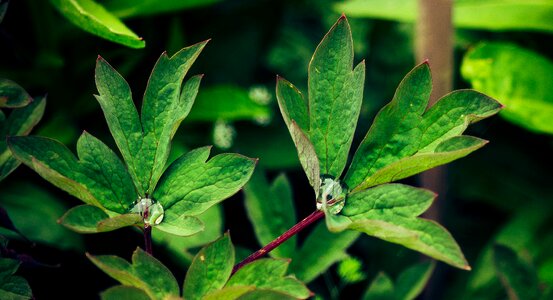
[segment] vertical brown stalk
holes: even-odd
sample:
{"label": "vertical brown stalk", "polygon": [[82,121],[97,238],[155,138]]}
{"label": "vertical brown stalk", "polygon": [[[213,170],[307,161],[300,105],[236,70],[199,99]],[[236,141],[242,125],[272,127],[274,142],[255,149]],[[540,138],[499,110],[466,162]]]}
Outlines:
{"label": "vertical brown stalk", "polygon": [[[440,97],[451,91],[452,87],[453,65],[453,49],[452,0],[418,0],[418,15],[416,33],[416,51],[417,61],[429,60],[432,73],[433,89],[430,100],[429,105],[433,105]],[[420,178],[423,187],[430,189],[438,193],[442,199],[438,199],[425,215],[428,218],[436,220],[440,219],[440,212],[441,202],[447,190],[445,179],[445,175],[446,171],[445,167],[438,167],[423,173]]]}

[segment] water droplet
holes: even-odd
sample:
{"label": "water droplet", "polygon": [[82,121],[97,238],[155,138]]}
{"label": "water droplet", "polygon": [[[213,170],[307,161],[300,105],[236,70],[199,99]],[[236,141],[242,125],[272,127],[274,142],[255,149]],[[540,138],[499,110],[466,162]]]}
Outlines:
{"label": "water droplet", "polygon": [[261,85],[257,85],[250,88],[248,93],[251,100],[261,105],[267,105],[271,102],[272,98],[272,94],[271,93],[266,87]]}
{"label": "water droplet", "polygon": [[164,210],[161,204],[147,197],[145,198],[140,198],[136,201],[134,206],[131,208],[130,212],[140,214],[143,218],[144,224],[152,224],[157,225],[161,223],[164,217]]}
{"label": "water droplet", "polygon": [[329,175],[321,175],[321,183],[318,196],[317,197],[317,209],[322,210],[326,209],[333,214],[337,214],[341,211],[345,204],[346,193],[347,191],[347,185],[340,183],[340,181]]}
{"label": "water droplet", "polygon": [[225,149],[229,149],[233,144],[236,134],[234,127],[229,123],[221,120],[217,120],[214,126],[213,135],[213,142],[218,148]]}

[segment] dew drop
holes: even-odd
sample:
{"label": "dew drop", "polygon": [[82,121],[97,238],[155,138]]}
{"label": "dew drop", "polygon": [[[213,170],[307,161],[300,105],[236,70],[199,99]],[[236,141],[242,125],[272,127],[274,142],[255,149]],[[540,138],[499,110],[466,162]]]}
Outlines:
{"label": "dew drop", "polygon": [[318,196],[317,197],[317,209],[324,210],[325,206],[327,207],[327,210],[333,214],[337,214],[341,211],[345,204],[346,193],[347,191],[347,185],[340,183],[340,181],[329,175],[321,175],[321,183]]}
{"label": "dew drop", "polygon": [[136,201],[134,206],[130,210],[131,213],[136,213],[141,215],[145,224],[152,224],[157,225],[161,223],[164,217],[164,210],[161,204],[147,197],[145,198],[140,198]]}

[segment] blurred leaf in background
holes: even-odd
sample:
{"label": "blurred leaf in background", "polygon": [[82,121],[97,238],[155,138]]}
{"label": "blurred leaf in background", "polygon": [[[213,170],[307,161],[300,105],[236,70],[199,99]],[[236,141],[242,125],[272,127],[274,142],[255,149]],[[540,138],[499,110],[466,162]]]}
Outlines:
{"label": "blurred leaf in background", "polygon": [[103,2],[104,6],[114,15],[121,18],[128,18],[142,16],[147,16],[162,13],[173,13],[179,10],[205,6],[222,1],[223,0],[144,0],[140,1],[130,0],[107,0]]}
{"label": "blurred leaf in background", "polygon": [[100,4],[92,0],[51,0],[52,5],[71,22],[75,25],[88,32],[111,41],[133,48],[144,48],[146,42],[132,31],[121,21],[107,10]]}
{"label": "blurred leaf in background", "polygon": [[553,62],[545,57],[534,52],[512,44],[488,42],[477,45],[466,54],[461,67],[461,71],[464,78],[469,81],[474,88],[500,100],[506,106],[500,115],[517,125],[536,132],[553,134]]}
{"label": "blurred leaf in background", "polygon": [[[455,0],[453,8],[453,23],[455,27],[492,30],[532,30],[553,32],[553,23],[550,19],[553,15],[553,3],[548,0],[519,1],[515,0]],[[349,0],[348,1],[336,4],[334,9],[338,12],[344,12],[352,17],[366,17],[384,19],[405,22],[415,22],[418,14],[417,0]]]}

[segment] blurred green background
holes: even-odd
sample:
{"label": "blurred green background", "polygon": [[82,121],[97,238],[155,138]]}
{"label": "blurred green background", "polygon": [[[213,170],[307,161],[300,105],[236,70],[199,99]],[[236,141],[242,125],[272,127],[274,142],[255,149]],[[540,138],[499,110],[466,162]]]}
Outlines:
{"label": "blurred green background", "polygon": [[[149,73],[159,55],[165,50],[171,55],[181,48],[206,39],[212,39],[189,74],[205,74],[196,103],[175,137],[172,157],[199,146],[214,144],[217,152],[231,151],[260,158],[259,165],[273,178],[285,171],[292,185],[298,219],[313,211],[312,193],[299,165],[296,153],[274,98],[275,75],[281,75],[306,92],[308,62],[317,44],[343,11],[348,17],[353,31],[356,60],[366,59],[367,71],[363,106],[354,145],[358,144],[369,127],[376,112],[391,99],[399,81],[416,63],[414,49],[416,38],[416,1],[246,0],[132,1],[128,0],[76,1],[82,4],[105,5],[101,14],[96,6],[90,8],[94,16],[105,16],[92,29],[71,12],[70,1],[26,1],[10,1],[0,28],[0,77],[15,81],[35,97],[47,94],[46,115],[32,133],[57,139],[73,149],[80,133],[85,129],[113,147],[113,142],[98,104],[94,98],[94,67],[98,54],[107,59],[128,81],[138,102],[143,93]],[[422,299],[504,299],[508,293],[500,279],[503,270],[494,250],[497,243],[509,246],[518,256],[518,263],[506,261],[532,275],[524,287],[546,293],[553,287],[553,142],[553,1],[496,1],[454,0],[454,89],[473,88],[488,94],[507,106],[500,115],[471,127],[468,132],[491,141],[484,149],[448,166],[440,223],[449,229],[465,253],[474,271],[464,272],[439,263]],[[37,299],[92,298],[114,283],[86,259],[83,252],[129,257],[134,248],[142,243],[142,235],[130,229],[95,235],[77,235],[62,228],[56,221],[68,208],[77,205],[79,201],[54,188],[26,167],[21,167],[0,184],[0,202],[21,232],[36,244],[30,244],[13,235],[10,247],[55,267],[23,268],[20,273],[28,280]],[[364,277],[349,285],[335,265],[308,286],[322,298],[356,299],[361,297],[378,272],[383,271],[394,278],[408,266],[422,259],[413,251],[362,235],[347,252],[359,260]],[[160,238],[155,254],[182,280],[187,263],[195,249],[229,229],[233,240],[246,254],[258,246],[244,209],[242,194],[238,194],[206,215],[208,231],[198,240],[175,241]],[[101,26],[121,27],[127,25],[118,36],[107,35]],[[309,233],[303,233],[299,235],[300,244]],[[410,178],[409,183],[419,185],[417,178]]]}

